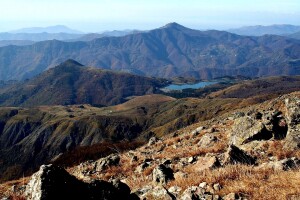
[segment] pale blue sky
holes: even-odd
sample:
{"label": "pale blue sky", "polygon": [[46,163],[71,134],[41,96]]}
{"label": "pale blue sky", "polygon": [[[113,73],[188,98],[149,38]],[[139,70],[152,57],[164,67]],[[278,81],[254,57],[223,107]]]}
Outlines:
{"label": "pale blue sky", "polygon": [[48,26],[60,24],[68,26],[72,28],[87,32],[96,32],[105,30],[124,29],[150,29],[162,26],[169,22],[177,22],[188,27],[199,29],[224,29],[250,25],[292,24],[296,25],[300,25],[300,0],[0,0],[0,32],[26,27],[41,26]]}

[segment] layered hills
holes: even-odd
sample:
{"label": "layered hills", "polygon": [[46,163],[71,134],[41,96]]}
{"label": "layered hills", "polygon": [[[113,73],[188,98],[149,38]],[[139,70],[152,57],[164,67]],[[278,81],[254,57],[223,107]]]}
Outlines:
{"label": "layered hills", "polygon": [[[124,150],[145,143],[151,136],[161,137],[192,124],[203,121],[213,119],[217,116],[264,101],[286,93],[299,90],[299,77],[277,77],[245,81],[209,95],[208,98],[186,98],[178,99],[152,93],[165,84],[165,80],[142,77],[124,73],[85,67],[73,60],[69,60],[22,84],[2,86],[0,98],[2,105],[20,105],[25,107],[0,107],[0,155],[2,164],[0,168],[1,180],[6,180],[21,176],[23,172],[29,174],[38,168],[41,164],[53,162],[66,166],[77,164],[88,159],[96,159],[110,152],[116,148]],[[128,102],[120,104],[127,97],[139,95],[145,96],[132,97]],[[114,106],[99,108],[99,104],[106,105],[119,104]],[[58,104],[76,104],[63,106]],[[147,90],[151,95],[145,95]]]}
{"label": "layered hills", "polygon": [[124,102],[126,97],[134,96],[138,96],[146,94],[151,94],[157,91],[158,89],[167,84],[167,81],[162,79],[148,78],[121,72],[115,72],[108,70],[102,70],[84,66],[73,60],[67,60],[59,65],[43,73],[32,79],[0,89],[0,105],[5,106],[27,106],[50,105],[59,105],[82,104],[80,103],[90,104],[98,106],[104,106],[118,104]]}
{"label": "layered hills", "polygon": [[296,26],[287,24],[273,24],[275,25],[264,26],[260,25],[254,26],[247,26],[235,29],[229,29],[228,31],[233,33],[241,35],[256,36],[260,36],[268,34],[277,35],[286,35],[293,34],[299,31],[300,31],[300,26]]}
{"label": "layered hills", "polygon": [[242,75],[252,77],[259,76],[282,75],[294,75],[299,74],[300,41],[279,36],[269,35],[259,37],[241,36],[221,31],[200,31],[187,28],[175,23],[172,23],[160,28],[146,32],[132,34],[121,37],[105,37],[86,42],[63,42],[55,40],[39,42],[32,45],[19,47],[17,46],[9,46],[0,48],[0,80],[23,79],[32,77],[44,71],[48,68],[54,67],[65,60],[71,58],[89,66],[96,66],[100,68],[130,72],[135,74],[160,77],[171,77],[180,76],[191,77],[206,79],[228,75]]}

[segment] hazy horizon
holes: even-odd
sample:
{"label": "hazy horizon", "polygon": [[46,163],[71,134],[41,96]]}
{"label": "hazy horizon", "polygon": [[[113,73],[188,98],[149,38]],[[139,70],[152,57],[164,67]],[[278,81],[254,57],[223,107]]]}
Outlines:
{"label": "hazy horizon", "polygon": [[190,28],[199,29],[216,29],[223,30],[231,28],[236,28],[244,26],[282,24],[300,25],[299,19],[300,17],[300,2],[296,0],[281,1],[277,0],[264,0],[266,1],[252,0],[239,1],[233,0],[213,0],[207,1],[187,0],[183,1],[175,0],[154,0],[150,1],[144,0],[127,0],[126,2],[119,0],[66,0],[62,2],[58,0],[10,0],[2,3],[0,17],[0,32],[4,32],[29,27],[44,27],[58,25],[64,25],[77,30],[85,32],[101,32],[109,30],[117,30],[132,29],[147,30],[159,27],[171,22],[176,22]]}

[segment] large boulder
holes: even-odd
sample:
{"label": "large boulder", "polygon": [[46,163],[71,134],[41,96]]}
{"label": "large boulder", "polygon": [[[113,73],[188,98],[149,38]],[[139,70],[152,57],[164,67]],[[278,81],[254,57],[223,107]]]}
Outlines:
{"label": "large boulder", "polygon": [[101,171],[105,170],[109,167],[118,165],[120,161],[120,156],[116,154],[112,154],[104,158],[99,159],[96,163],[96,171]]}
{"label": "large boulder", "polygon": [[236,146],[240,146],[255,140],[268,140],[272,138],[273,134],[269,131],[267,129],[263,123],[251,117],[247,116],[246,117],[242,117],[235,120],[232,130],[231,136],[230,139],[230,143]]}
{"label": "large boulder", "polygon": [[141,199],[147,199],[164,200],[175,200],[176,198],[176,197],[163,187],[161,186],[156,186],[156,187],[151,190],[150,190],[146,193],[141,196]]}
{"label": "large boulder", "polygon": [[161,164],[159,165],[155,168],[154,169],[152,173],[153,181],[153,182],[161,184],[165,184],[169,181],[174,179],[173,170],[171,168],[164,166],[166,165]]}
{"label": "large boulder", "polygon": [[193,165],[192,166],[193,171],[198,172],[208,169],[212,169],[216,168],[220,166],[220,163],[217,157],[215,156],[208,156],[204,157],[199,157],[196,163]]}
{"label": "large boulder", "polygon": [[246,152],[239,148],[233,145],[230,145],[230,146],[225,154],[225,156],[224,163],[229,164],[236,164],[240,163],[243,164],[254,165],[256,163],[256,159],[247,154]]}
{"label": "large boulder", "polygon": [[39,171],[32,175],[31,179],[28,184],[26,188],[25,195],[28,200],[42,200],[65,199],[73,199],[77,200],[84,199],[104,199],[108,200],[121,199],[134,199],[131,195],[128,186],[126,187],[124,183],[118,183],[113,184],[105,181],[93,181],[90,183],[86,183],[81,181],[77,179],[62,168],[52,165],[42,165]]}
{"label": "large boulder", "polygon": [[286,99],[285,100],[285,104],[287,112],[286,116],[288,125],[288,129],[286,137],[285,146],[286,149],[294,150],[300,148],[300,99],[297,97],[294,96]]}

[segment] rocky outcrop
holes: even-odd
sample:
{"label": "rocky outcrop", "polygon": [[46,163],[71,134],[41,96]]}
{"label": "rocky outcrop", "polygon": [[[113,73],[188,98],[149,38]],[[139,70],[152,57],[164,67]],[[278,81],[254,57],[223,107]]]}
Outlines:
{"label": "rocky outcrop", "polygon": [[295,97],[292,97],[285,99],[285,104],[287,112],[287,117],[288,129],[286,138],[285,147],[287,149],[299,149],[300,147],[300,98],[298,98],[294,96]]}
{"label": "rocky outcrop", "polygon": [[154,168],[154,169],[152,173],[153,181],[154,183],[165,184],[169,181],[174,179],[173,170],[171,168],[164,166],[166,165],[160,164],[158,167]]}
{"label": "rocky outcrop", "polygon": [[228,164],[236,164],[240,163],[243,164],[254,165],[256,161],[257,160],[246,153],[246,152],[233,145],[231,145],[228,149],[226,153],[225,154],[225,163]]}
{"label": "rocky outcrop", "polygon": [[96,162],[96,171],[100,171],[100,172],[108,168],[109,167],[118,165],[120,161],[120,156],[116,154],[112,154],[104,158],[100,159]]}
{"label": "rocky outcrop", "polygon": [[240,146],[255,140],[267,140],[272,138],[272,133],[268,131],[263,123],[258,121],[255,119],[248,116],[244,117],[242,117],[235,120],[232,131],[230,141],[231,139],[231,144],[235,145],[236,146]]}
{"label": "rocky outcrop", "polygon": [[117,182],[111,183],[104,181],[93,181],[90,183],[85,183],[80,181],[73,176],[66,172],[63,168],[51,165],[42,165],[39,171],[33,175],[26,188],[25,196],[29,200],[42,200],[65,199],[105,199],[109,200],[122,199],[132,199],[129,187],[123,183]]}

